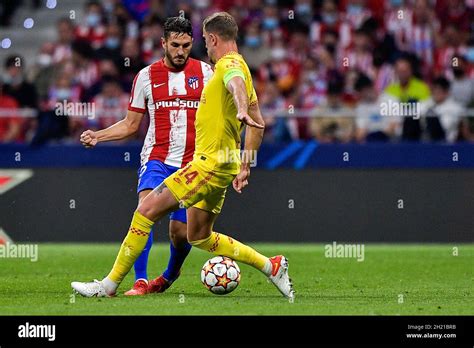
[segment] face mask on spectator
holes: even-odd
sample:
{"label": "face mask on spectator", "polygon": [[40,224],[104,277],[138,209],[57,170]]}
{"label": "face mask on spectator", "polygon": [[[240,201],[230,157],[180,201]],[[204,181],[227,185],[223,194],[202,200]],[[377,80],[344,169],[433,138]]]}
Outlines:
{"label": "face mask on spectator", "polygon": [[281,60],[285,58],[286,58],[286,50],[283,48],[278,48],[280,47],[272,49],[271,54],[272,58],[276,60]]}
{"label": "face mask on spectator", "polygon": [[311,5],[307,3],[302,3],[304,4],[298,4],[295,9],[295,12],[298,14],[302,15],[306,15],[311,13]]}
{"label": "face mask on spectator", "polygon": [[326,24],[331,25],[335,24],[337,20],[337,16],[334,14],[323,14],[322,17],[323,22]]}
{"label": "face mask on spectator", "polygon": [[14,86],[16,86],[22,83],[23,81],[21,74],[18,75],[14,77],[8,74],[5,74],[3,78],[3,80],[4,84],[8,84]]}
{"label": "face mask on spectator", "polygon": [[120,43],[120,42],[119,38],[115,37],[108,37],[105,42],[105,46],[110,49],[115,49],[119,47]]}
{"label": "face mask on spectator", "polygon": [[362,6],[357,4],[349,4],[347,7],[347,13],[351,15],[356,15],[360,14],[363,10]]}
{"label": "face mask on spectator", "polygon": [[100,15],[96,13],[91,13],[86,16],[86,22],[88,26],[92,27],[98,25],[101,19]]}
{"label": "face mask on spectator", "polygon": [[42,67],[46,67],[51,65],[52,59],[53,58],[49,55],[44,53],[43,54],[39,54],[37,58],[37,64]]}
{"label": "face mask on spectator", "polygon": [[56,91],[56,98],[61,101],[69,99],[71,95],[71,90],[67,88],[58,88]]}
{"label": "face mask on spectator", "polygon": [[247,36],[245,39],[245,44],[246,46],[254,48],[260,46],[261,42],[260,37],[256,36]]}
{"label": "face mask on spectator", "polygon": [[276,18],[271,17],[269,18],[264,18],[262,24],[264,29],[267,30],[272,30],[278,27],[278,19]]}

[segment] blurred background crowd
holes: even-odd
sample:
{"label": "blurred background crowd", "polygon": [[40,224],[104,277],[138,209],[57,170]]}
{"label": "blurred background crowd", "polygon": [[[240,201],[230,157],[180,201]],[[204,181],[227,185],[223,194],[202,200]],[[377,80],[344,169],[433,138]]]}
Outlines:
{"label": "blurred background crowd", "polygon": [[[445,142],[474,141],[474,0],[302,0],[288,1],[266,0],[197,0],[193,1],[127,0],[105,0],[100,1],[77,1],[82,7],[82,14],[74,18],[68,12],[53,24],[56,34],[49,40],[42,42],[36,56],[25,56],[2,43],[2,77],[0,81],[0,142],[24,142],[39,145],[48,142],[77,143],[81,132],[87,128],[96,129],[108,126],[125,116],[133,77],[145,66],[163,57],[160,39],[163,32],[162,25],[167,17],[182,14],[192,21],[194,30],[193,57],[208,61],[202,37],[202,21],[209,14],[223,9],[236,17],[240,29],[239,46],[253,73],[255,86],[266,118],[267,129],[265,137],[266,142],[286,142],[298,139],[313,139],[326,143],[356,142],[433,141]],[[28,7],[33,14],[44,5],[44,1],[4,0],[0,6],[0,32],[12,27],[12,19],[20,7]],[[75,117],[74,111],[57,115],[57,103],[64,101],[75,103],[94,103],[94,117]],[[415,117],[400,117],[384,114],[384,107],[394,107],[395,103],[419,107]],[[143,137],[148,126],[144,123],[136,139]],[[35,35],[33,30],[24,35]]]}

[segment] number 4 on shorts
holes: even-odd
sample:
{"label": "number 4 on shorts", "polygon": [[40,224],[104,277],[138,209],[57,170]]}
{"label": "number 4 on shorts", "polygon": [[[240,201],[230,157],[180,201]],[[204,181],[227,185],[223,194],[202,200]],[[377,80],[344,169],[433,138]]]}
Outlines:
{"label": "number 4 on shorts", "polygon": [[186,184],[190,184],[198,175],[198,172],[196,171],[195,171],[185,174],[185,178],[187,179],[186,182]]}

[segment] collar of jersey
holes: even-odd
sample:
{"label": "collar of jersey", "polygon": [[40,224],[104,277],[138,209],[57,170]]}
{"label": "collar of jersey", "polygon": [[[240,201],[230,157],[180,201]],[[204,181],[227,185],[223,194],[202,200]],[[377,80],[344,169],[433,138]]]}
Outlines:
{"label": "collar of jersey", "polygon": [[225,57],[231,55],[237,55],[241,56],[238,52],[234,51],[230,51],[226,53],[220,58],[219,59],[215,64],[216,66],[218,62]]}

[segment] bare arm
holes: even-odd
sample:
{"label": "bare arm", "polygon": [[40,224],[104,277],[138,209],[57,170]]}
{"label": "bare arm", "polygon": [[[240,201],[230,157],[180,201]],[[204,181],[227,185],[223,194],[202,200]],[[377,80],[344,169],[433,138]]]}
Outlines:
{"label": "bare arm", "polygon": [[[264,133],[264,129],[247,126],[246,128],[244,150],[244,154],[242,160],[242,167],[246,169],[250,170],[250,164],[256,160],[256,154],[262,142]],[[256,102],[249,107],[249,114],[251,118],[264,127],[265,123],[261,114],[259,107],[258,102]]]}
{"label": "bare arm", "polygon": [[232,95],[237,109],[237,118],[242,122],[251,127],[254,127],[262,129],[264,128],[263,124],[260,124],[255,121],[249,113],[249,99],[247,93],[245,84],[243,79],[239,76],[235,76],[229,80],[226,87]]}
{"label": "bare arm", "polygon": [[83,145],[87,147],[95,146],[98,142],[102,142],[120,140],[125,138],[137,132],[142,119],[144,114],[137,112],[128,110],[126,117],[122,120],[105,129],[94,132],[95,131],[88,130],[82,133],[80,140]]}
{"label": "bare arm", "polygon": [[262,128],[258,128],[250,126],[246,126],[245,142],[240,173],[235,178],[233,182],[233,187],[239,194],[243,188],[248,185],[248,180],[250,173],[251,164],[256,162],[257,156],[257,152],[262,142],[264,131],[263,127],[265,124],[259,108],[258,101],[249,107],[249,116],[259,124]]}

